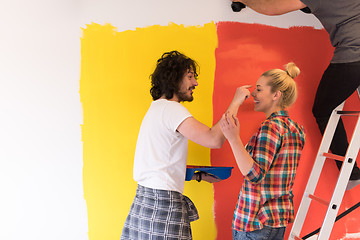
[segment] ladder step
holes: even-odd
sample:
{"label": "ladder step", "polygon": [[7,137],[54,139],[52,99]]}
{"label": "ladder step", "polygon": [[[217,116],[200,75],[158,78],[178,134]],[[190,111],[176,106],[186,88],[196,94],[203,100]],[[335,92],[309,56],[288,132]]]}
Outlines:
{"label": "ladder step", "polygon": [[360,114],[360,111],[336,111],[337,114],[342,115],[347,115],[356,116]]}
{"label": "ladder step", "polygon": [[330,202],[329,202],[325,200],[315,196],[316,195],[308,194],[308,196],[309,198],[318,202],[326,206],[329,206]]}
{"label": "ladder step", "polygon": [[343,161],[345,160],[345,157],[338,155],[330,153],[325,153],[324,151],[323,156],[326,156],[324,157],[332,159],[336,160]]}
{"label": "ladder step", "polygon": [[294,239],[297,240],[301,240],[303,239],[296,236],[294,236]]}

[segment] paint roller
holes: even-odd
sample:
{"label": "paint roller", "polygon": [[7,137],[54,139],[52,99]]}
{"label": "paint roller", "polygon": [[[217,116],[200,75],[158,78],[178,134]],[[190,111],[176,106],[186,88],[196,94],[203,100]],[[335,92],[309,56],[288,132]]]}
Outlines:
{"label": "paint roller", "polygon": [[[246,8],[246,5],[240,2],[232,2],[231,7],[234,12],[239,12],[244,8]],[[306,8],[300,9],[300,10],[305,13],[310,14],[311,12],[310,8],[308,7],[304,7]]]}
{"label": "paint roller", "polygon": [[234,12],[240,12],[244,7],[245,9],[246,5],[240,2],[232,2],[231,7]]}

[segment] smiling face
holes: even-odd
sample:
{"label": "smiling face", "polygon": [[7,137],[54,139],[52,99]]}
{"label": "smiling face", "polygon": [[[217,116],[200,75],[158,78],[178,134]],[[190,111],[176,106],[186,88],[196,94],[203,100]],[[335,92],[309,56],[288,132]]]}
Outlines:
{"label": "smiling face", "polygon": [[266,117],[270,116],[273,112],[281,110],[281,108],[279,104],[280,96],[281,98],[281,92],[279,91],[273,92],[272,93],[271,88],[268,84],[269,77],[261,76],[257,81],[255,90],[254,90],[251,95],[254,99],[255,105],[254,111],[264,112],[266,115]]}
{"label": "smiling face", "polygon": [[194,74],[194,71],[190,69],[188,69],[185,73],[181,82],[180,83],[179,90],[175,94],[177,97],[178,102],[189,101],[189,102],[193,101],[193,91],[198,84]]}

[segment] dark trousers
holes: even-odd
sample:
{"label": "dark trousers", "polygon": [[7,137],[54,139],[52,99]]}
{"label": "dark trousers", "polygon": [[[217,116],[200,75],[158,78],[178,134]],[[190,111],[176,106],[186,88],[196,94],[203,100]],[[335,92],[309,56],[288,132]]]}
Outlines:
{"label": "dark trousers", "polygon": [[[323,135],[327,124],[333,109],[335,108],[355,92],[360,84],[360,60],[359,62],[345,63],[336,63],[338,64],[331,63],[325,71],[319,84],[316,94],[312,111],[322,135]],[[345,156],[349,144],[347,140],[347,135],[342,120],[340,120],[330,147],[331,152],[338,155]],[[355,164],[350,179],[355,180],[360,179],[360,170],[355,162]],[[342,161],[336,161],[337,166],[340,170],[342,163]]]}

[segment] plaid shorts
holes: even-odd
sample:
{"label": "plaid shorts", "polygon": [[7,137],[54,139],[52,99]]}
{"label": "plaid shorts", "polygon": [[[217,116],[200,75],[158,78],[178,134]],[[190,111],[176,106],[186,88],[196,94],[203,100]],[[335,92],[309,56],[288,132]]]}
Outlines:
{"label": "plaid shorts", "polygon": [[141,240],[145,239],[154,240],[188,240],[192,239],[190,222],[199,219],[198,213],[196,208],[192,201],[187,197],[178,192],[172,191],[152,189],[138,185],[135,197],[124,225],[121,237],[121,240]]}

